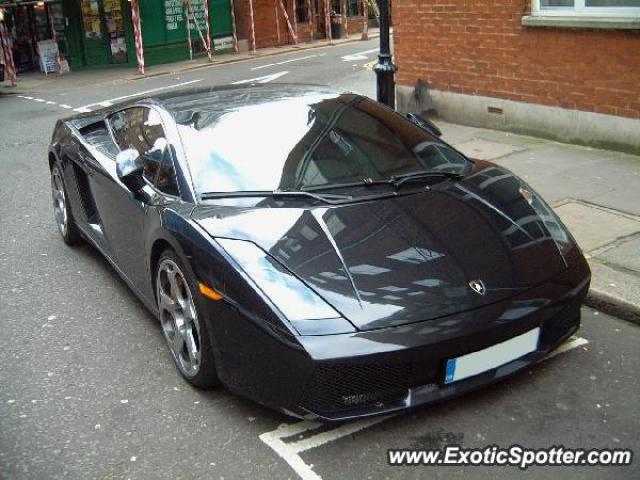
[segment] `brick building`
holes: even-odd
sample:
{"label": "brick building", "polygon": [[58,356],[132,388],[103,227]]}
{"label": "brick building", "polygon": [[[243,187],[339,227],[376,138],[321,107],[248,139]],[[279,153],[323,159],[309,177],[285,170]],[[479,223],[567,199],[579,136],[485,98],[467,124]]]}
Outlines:
{"label": "brick building", "polygon": [[640,0],[434,0],[430,2],[411,0],[394,0],[393,18],[396,62],[398,66],[397,83],[398,109],[403,110],[435,110],[442,117],[456,122],[548,136],[561,140],[640,151]]}
{"label": "brick building", "polygon": [[[299,42],[307,42],[312,39],[327,38],[325,13],[328,8],[332,22],[340,24],[337,28],[340,35],[361,33],[363,29],[364,11],[363,0],[283,0],[283,5],[286,10],[290,24],[297,33]],[[253,6],[256,43],[256,48],[261,48],[294,43],[282,9],[276,0],[252,0]],[[250,5],[249,0],[236,0],[236,7],[235,11],[239,38],[247,41],[249,48],[251,40]]]}

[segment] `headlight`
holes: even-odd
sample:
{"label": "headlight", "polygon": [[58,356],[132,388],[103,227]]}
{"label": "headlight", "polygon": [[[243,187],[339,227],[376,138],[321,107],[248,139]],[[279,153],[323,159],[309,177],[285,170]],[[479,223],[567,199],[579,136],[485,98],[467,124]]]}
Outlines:
{"label": "headlight", "polygon": [[521,180],[520,193],[527,201],[542,221],[547,230],[554,241],[560,253],[563,257],[567,255],[576,244],[575,240],[556,214],[533,189]]}
{"label": "headlight", "polygon": [[287,318],[300,334],[307,335],[334,334],[354,332],[355,328],[333,308],[311,289],[260,248],[251,242],[247,241],[217,238],[216,240],[222,247],[238,264],[254,283],[273,303],[276,308]]}

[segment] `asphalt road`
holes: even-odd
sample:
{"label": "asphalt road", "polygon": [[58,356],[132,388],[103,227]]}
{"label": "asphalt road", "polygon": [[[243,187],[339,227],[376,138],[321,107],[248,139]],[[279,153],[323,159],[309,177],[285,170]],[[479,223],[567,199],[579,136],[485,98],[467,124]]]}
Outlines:
{"label": "asphalt road", "polygon": [[[589,309],[583,309],[583,326],[574,347],[507,381],[454,401],[385,419],[328,427],[291,419],[233,395],[223,389],[204,392],[189,387],[176,373],[157,323],[100,256],[89,247],[67,248],[54,228],[45,151],[55,120],[69,113],[60,103],[76,108],[151,89],[199,80],[193,84],[216,85],[285,72],[277,81],[328,84],[373,94],[374,74],[364,66],[375,59],[373,52],[344,58],[376,47],[374,41],[302,52],[127,83],[90,85],[68,89],[63,80],[32,97],[44,102],[12,96],[0,96],[0,398],[0,479],[172,479],[219,478],[285,479],[474,478],[513,478],[518,471],[513,467],[388,467],[387,448],[435,448],[451,442],[475,448],[487,445],[541,447],[556,445],[589,448],[630,448],[639,453],[640,424],[639,399],[640,333],[638,327]],[[527,478],[640,478],[638,459],[629,467],[535,467],[525,471]]]}

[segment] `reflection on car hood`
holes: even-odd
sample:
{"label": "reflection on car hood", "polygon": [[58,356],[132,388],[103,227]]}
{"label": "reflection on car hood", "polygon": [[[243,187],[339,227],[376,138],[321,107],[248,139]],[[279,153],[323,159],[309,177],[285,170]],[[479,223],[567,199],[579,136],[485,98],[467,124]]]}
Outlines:
{"label": "reflection on car hood", "polygon": [[[314,289],[358,328],[364,330],[431,319],[497,302],[547,280],[567,267],[543,223],[520,192],[520,181],[508,171],[487,162],[476,162],[474,169],[464,180],[457,182],[444,181],[427,192],[381,200],[327,207],[280,208],[201,206],[194,210],[193,217],[210,235],[252,241],[277,259]],[[469,285],[474,280],[480,280],[486,289],[484,295],[475,292]]]}

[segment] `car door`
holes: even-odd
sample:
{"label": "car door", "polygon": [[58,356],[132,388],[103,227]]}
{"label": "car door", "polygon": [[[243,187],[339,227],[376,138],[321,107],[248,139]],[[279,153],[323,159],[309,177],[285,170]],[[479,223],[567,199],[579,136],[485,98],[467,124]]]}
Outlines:
{"label": "car door", "polygon": [[94,187],[96,200],[106,235],[115,261],[120,269],[141,293],[146,291],[145,226],[150,211],[165,202],[164,194],[156,188],[162,160],[171,155],[167,145],[165,133],[159,113],[152,108],[139,106],[128,108],[113,114],[107,120],[119,151],[134,148],[138,151],[144,163],[143,177],[146,182],[138,192],[131,192],[115,175],[110,178],[103,178]]}

